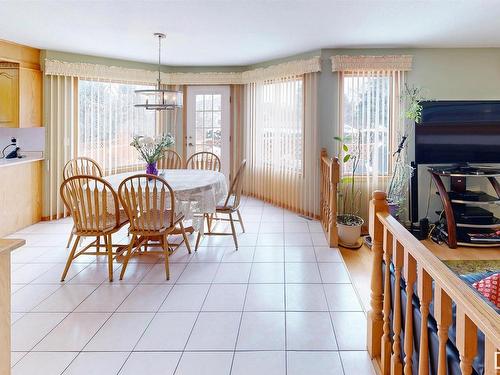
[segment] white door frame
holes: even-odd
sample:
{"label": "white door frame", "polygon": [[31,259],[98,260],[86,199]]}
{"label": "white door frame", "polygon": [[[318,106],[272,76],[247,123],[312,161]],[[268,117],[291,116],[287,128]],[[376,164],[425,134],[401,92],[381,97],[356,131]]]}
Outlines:
{"label": "white door frame", "polygon": [[230,171],[230,159],[231,155],[230,150],[230,85],[214,85],[212,86],[187,86],[187,105],[186,126],[185,145],[187,153],[187,158],[194,153],[195,148],[194,148],[196,136],[196,95],[211,94],[221,94],[221,171],[226,177],[228,180]]}

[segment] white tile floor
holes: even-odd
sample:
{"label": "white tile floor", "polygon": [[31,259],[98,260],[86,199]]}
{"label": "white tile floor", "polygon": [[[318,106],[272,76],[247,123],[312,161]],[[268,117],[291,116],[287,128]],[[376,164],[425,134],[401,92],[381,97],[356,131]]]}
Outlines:
{"label": "white tile floor", "polygon": [[[13,235],[27,240],[27,245],[12,254],[12,365],[14,375],[164,374],[189,375],[260,374],[273,375],[374,374],[365,348],[366,319],[338,250],[328,248],[319,223],[303,219],[294,214],[253,199],[244,199],[242,212],[247,232],[239,235],[240,248],[235,252],[231,237],[205,237],[197,253],[189,255],[182,246],[171,257],[171,280],[166,282],[162,259],[155,256],[140,256],[132,260],[123,281],[118,281],[121,263],[115,263],[115,282],[108,283],[105,257],[88,256],[79,258],[72,266],[65,283],[58,282],[68,253],[64,246],[71,227],[70,219],[36,224]],[[114,238],[117,242],[128,240],[124,232]],[[219,229],[225,229],[225,224],[219,223]]]}

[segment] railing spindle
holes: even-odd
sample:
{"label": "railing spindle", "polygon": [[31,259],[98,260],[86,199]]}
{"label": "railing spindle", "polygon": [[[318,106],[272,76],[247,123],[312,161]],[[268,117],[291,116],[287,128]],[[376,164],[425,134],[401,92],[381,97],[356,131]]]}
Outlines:
{"label": "railing spindle", "polygon": [[421,324],[419,359],[419,368],[418,375],[427,375],[429,372],[429,357],[428,334],[428,324],[429,306],[432,299],[432,279],[425,269],[418,263],[418,278],[417,282],[418,288],[418,295],[420,300]]}
{"label": "railing spindle", "polygon": [[446,345],[448,338],[448,331],[449,327],[452,322],[452,303],[451,299],[445,291],[437,284],[434,291],[434,314],[437,322],[439,346],[438,365],[438,375],[447,375]]}
{"label": "railing spindle", "polygon": [[470,375],[472,372],[472,363],[477,350],[477,327],[466,314],[462,307],[458,304],[456,311],[456,330],[457,334],[456,339],[457,345],[460,355],[460,368],[463,375]]}
{"label": "railing spindle", "polygon": [[405,247],[404,256],[404,275],[406,282],[406,299],[405,322],[405,330],[404,328],[405,335],[404,344],[405,358],[404,375],[412,375],[413,340],[413,296],[414,286],[416,279],[416,261]]}
{"label": "railing spindle", "polygon": [[404,258],[404,249],[394,236],[393,238],[393,262],[395,271],[394,273],[395,279],[394,288],[395,292],[393,312],[393,347],[391,359],[391,374],[397,375],[402,374],[401,349],[401,306],[401,270]]}
{"label": "railing spindle", "polygon": [[384,279],[384,288],[383,293],[384,297],[383,304],[383,334],[381,342],[381,366],[382,374],[388,374],[390,370],[391,356],[390,320],[391,308],[391,284],[390,267],[393,249],[393,235],[384,227],[384,239],[383,244],[385,266]]}

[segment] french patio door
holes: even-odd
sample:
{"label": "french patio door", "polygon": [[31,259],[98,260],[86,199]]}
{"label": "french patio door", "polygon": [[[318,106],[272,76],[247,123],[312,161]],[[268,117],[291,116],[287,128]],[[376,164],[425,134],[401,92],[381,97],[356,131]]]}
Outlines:
{"label": "french patio door", "polygon": [[186,143],[187,157],[197,152],[206,151],[216,154],[221,159],[221,171],[228,179],[230,164],[230,90],[229,86],[189,86],[187,89],[187,122]]}

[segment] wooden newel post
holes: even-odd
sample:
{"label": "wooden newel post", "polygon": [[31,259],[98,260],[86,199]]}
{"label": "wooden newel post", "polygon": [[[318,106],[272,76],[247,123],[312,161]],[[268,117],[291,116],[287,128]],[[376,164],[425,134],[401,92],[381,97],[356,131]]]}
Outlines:
{"label": "wooden newel post", "polygon": [[337,192],[338,184],[340,176],[340,166],[337,158],[332,158],[332,164],[330,180],[330,200],[331,216],[329,232],[330,236],[330,247],[338,247],[338,232],[336,220],[337,214]]}
{"label": "wooden newel post", "polygon": [[383,314],[382,310],[383,306],[382,264],[383,256],[383,238],[384,228],[377,216],[377,213],[384,212],[389,212],[388,205],[386,199],[386,193],[382,191],[375,191],[372,195],[372,200],[370,201],[369,216],[369,231],[372,241],[373,260],[371,282],[371,297],[370,310],[367,316],[367,349],[372,359],[381,356],[381,339],[383,332]]}

